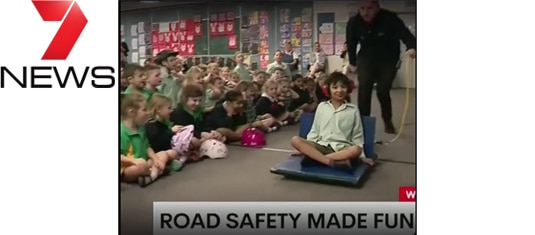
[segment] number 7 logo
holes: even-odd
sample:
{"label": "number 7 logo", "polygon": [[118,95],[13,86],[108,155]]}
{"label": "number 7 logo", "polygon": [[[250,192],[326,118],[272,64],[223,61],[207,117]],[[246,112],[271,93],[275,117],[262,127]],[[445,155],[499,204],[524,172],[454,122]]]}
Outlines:
{"label": "number 7 logo", "polygon": [[32,0],[32,2],[44,21],[62,21],[62,22],[56,34],[42,57],[42,60],[66,60],[86,25],[88,21],[76,1],[70,0]]}

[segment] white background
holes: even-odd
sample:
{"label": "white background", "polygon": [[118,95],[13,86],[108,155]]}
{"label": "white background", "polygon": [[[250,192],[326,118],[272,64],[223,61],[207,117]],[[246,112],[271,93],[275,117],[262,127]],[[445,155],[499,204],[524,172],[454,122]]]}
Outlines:
{"label": "white background", "polygon": [[[526,234],[534,233],[530,213],[534,208],[533,136],[535,115],[534,69],[535,39],[532,24],[535,20],[529,1],[419,1],[417,11],[418,63],[417,67],[418,105],[417,117],[418,141],[418,200],[417,207],[419,235],[470,234],[487,232],[509,234],[513,228]],[[2,117],[0,121],[0,146],[2,150],[2,163],[0,194],[0,234],[23,234],[40,233],[69,234],[81,230],[85,234],[117,234],[117,89],[87,89],[21,89],[9,88],[0,90]],[[89,22],[67,62],[40,62],[40,58],[58,28],[59,23],[44,23],[29,0],[0,2],[0,27],[2,31],[0,64],[12,67],[33,64],[76,65],[117,64],[118,40],[117,4],[111,1],[82,0],[78,1]]]}
{"label": "white background", "polygon": [[[6,88],[0,90],[0,104],[1,108],[0,131],[1,166],[0,177],[0,234],[117,234],[118,228],[118,133],[118,89],[93,89],[88,82],[83,89],[76,89],[73,83],[64,89],[22,89],[9,82]],[[40,61],[42,56],[60,26],[61,22],[44,22],[30,0],[0,2],[0,19],[1,41],[0,65],[15,69],[33,65],[54,65],[63,70],[70,65],[80,67],[102,65],[118,67],[118,5],[116,1],[98,0],[77,0],[79,5],[89,21],[66,61]]]}

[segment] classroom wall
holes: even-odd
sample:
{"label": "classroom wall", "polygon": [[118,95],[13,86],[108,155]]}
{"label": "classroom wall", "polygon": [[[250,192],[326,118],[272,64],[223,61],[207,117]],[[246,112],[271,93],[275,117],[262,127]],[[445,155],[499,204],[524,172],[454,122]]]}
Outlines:
{"label": "classroom wall", "polygon": [[[151,38],[154,38],[154,28],[166,28],[166,24],[194,19],[198,15],[199,22],[193,23],[202,25],[202,34],[194,39],[195,56],[194,63],[200,59],[201,63],[214,62],[221,62],[226,65],[232,64],[232,57],[237,50],[246,53],[246,63],[255,68],[265,69],[271,60],[275,51],[281,48],[281,44],[286,40],[292,40],[297,45],[296,51],[311,51],[313,38],[311,30],[314,27],[304,27],[313,25],[312,1],[302,1],[300,2],[280,2],[275,5],[270,2],[264,2],[233,4],[220,3],[160,8],[121,12],[120,21],[123,40],[129,44],[132,49],[128,57],[129,62],[142,63],[144,59],[156,53]],[[229,34],[207,36],[210,31],[211,19],[214,13],[218,15],[232,13],[234,20],[234,32]],[[302,44],[300,40],[293,40],[300,35],[308,35],[308,44]],[[238,40],[237,45],[234,49],[226,44],[235,36]],[[190,46],[191,40],[184,43],[172,43],[172,49],[183,44]],[[282,26],[289,31],[282,33]],[[224,22],[229,21],[228,16]],[[193,59],[188,54],[188,59]],[[305,34],[307,28],[309,33]]]}
{"label": "classroom wall", "polygon": [[[355,2],[356,1],[315,1],[313,5],[315,29],[319,27],[317,15],[323,13],[334,13],[335,23],[339,22],[344,23],[348,21],[350,15],[354,14],[357,8]],[[412,28],[415,28],[416,24],[415,17],[416,10],[414,6],[408,6],[405,1],[382,1],[381,4],[383,8],[391,10],[398,13],[405,23]],[[394,82],[394,87],[404,87],[415,88],[415,72],[411,73],[409,80],[406,80],[405,75],[405,59],[402,52],[400,56],[402,62],[398,74]],[[338,54],[334,55],[328,56],[328,68],[329,72],[339,70],[340,72],[342,65],[342,60]],[[315,30],[314,31],[314,38],[318,39],[319,30]],[[402,45],[401,51],[406,51],[403,43]],[[412,63],[414,69],[416,63]]]}
{"label": "classroom wall", "polygon": [[[184,18],[190,18],[196,15],[201,15],[203,27],[203,37],[194,39],[197,47],[196,55],[203,56],[203,60],[210,59],[231,58],[234,51],[243,49],[241,45],[235,50],[219,50],[224,46],[225,37],[206,37],[208,29],[209,18],[212,13],[227,12],[235,12],[236,34],[241,43],[243,37],[239,24],[242,16],[246,17],[254,12],[267,12],[269,19],[268,27],[269,37],[265,40],[269,48],[267,56],[271,62],[274,51],[280,49],[280,45],[284,40],[280,29],[283,24],[281,17],[283,8],[289,10],[289,16],[292,20],[296,17],[300,17],[304,14],[302,10],[309,7],[312,11],[312,42],[318,41],[320,24],[329,21],[333,23],[346,23],[351,14],[355,14],[357,8],[354,1],[312,1],[310,2],[291,2],[272,4],[262,2],[237,4],[231,6],[227,5],[193,6],[189,5],[187,9],[183,7],[172,7],[125,12],[121,12],[121,25],[124,26],[123,33],[123,39],[131,46],[132,39],[138,36],[131,36],[131,26],[143,21],[145,28],[145,40],[148,48],[150,44],[150,30],[152,23],[165,22],[176,22]],[[415,28],[415,14],[416,10],[414,5],[407,4],[407,1],[381,1],[382,7],[396,12],[410,28]],[[403,54],[399,54],[402,62],[393,87],[415,87],[415,77],[413,72],[409,80],[405,79],[405,63]],[[341,70],[342,62],[338,54],[328,56],[328,71]],[[342,42],[342,37],[332,36],[331,50],[335,52]],[[256,63],[260,69],[260,57],[266,58],[261,51],[250,57],[251,63]],[[302,40],[298,50],[305,56],[311,49],[311,45],[302,44],[306,41]],[[306,58],[302,57],[302,67],[306,67]],[[148,55],[153,52],[147,50],[144,54]],[[402,44],[401,52],[405,50]],[[138,62],[144,61],[139,57]],[[138,58],[141,53],[137,52]],[[129,56],[130,62],[133,57]]]}

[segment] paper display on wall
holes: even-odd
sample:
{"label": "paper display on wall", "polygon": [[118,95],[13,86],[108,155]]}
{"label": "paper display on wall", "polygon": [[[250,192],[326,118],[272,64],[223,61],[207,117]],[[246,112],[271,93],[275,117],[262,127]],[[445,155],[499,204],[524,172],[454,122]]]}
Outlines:
{"label": "paper display on wall", "polygon": [[137,36],[137,25],[131,25],[131,31],[130,29],[131,35],[132,36]]}
{"label": "paper display on wall", "polygon": [[138,33],[141,34],[142,34],[146,31],[144,31],[145,25],[144,27],[144,22],[138,22],[138,27],[137,25],[138,29]]}
{"label": "paper display on wall", "polygon": [[323,23],[320,27],[319,29],[321,33],[327,34],[331,34],[334,33],[334,23]]}
{"label": "paper display on wall", "polygon": [[137,38],[133,38],[131,41],[131,49],[133,50],[137,50],[138,48],[138,40]]}
{"label": "paper display on wall", "polygon": [[145,34],[139,34],[138,37],[138,43],[140,46],[145,45]]}
{"label": "paper display on wall", "polygon": [[131,59],[132,63],[138,63],[139,59],[138,57],[138,53],[136,52],[132,52],[131,55]]}
{"label": "paper display on wall", "polygon": [[169,32],[169,23],[167,22],[161,22],[163,23],[159,23],[159,31],[160,33],[164,33]]}
{"label": "paper display on wall", "polygon": [[139,58],[145,58],[146,56],[146,47],[144,46],[140,46],[138,52],[139,50]]}
{"label": "paper display on wall", "polygon": [[323,45],[326,44],[333,44],[333,34],[329,33],[323,33],[319,34],[319,43]]}

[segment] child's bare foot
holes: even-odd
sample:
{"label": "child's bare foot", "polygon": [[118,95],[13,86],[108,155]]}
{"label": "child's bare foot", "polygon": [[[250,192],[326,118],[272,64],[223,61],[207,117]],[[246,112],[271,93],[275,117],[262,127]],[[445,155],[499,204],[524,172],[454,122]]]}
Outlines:
{"label": "child's bare foot", "polygon": [[370,166],[373,166],[375,164],[373,159],[365,157],[366,158],[361,158],[361,161],[366,164]]}

